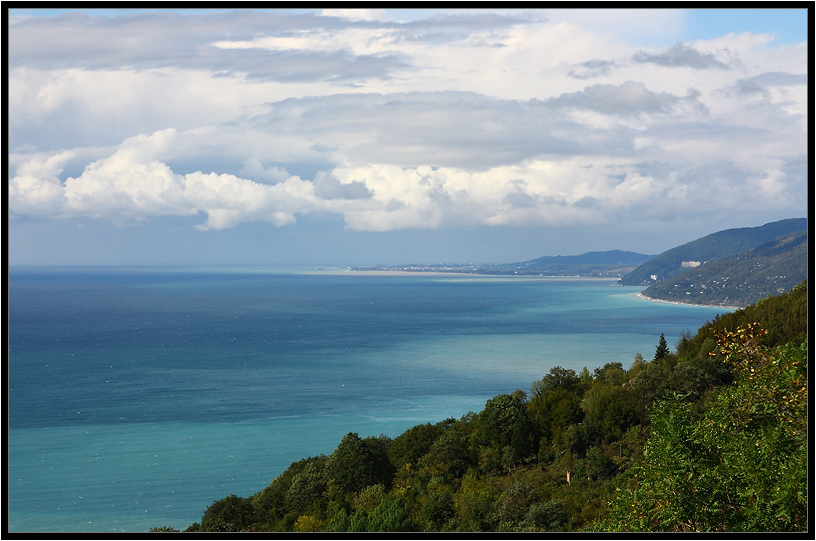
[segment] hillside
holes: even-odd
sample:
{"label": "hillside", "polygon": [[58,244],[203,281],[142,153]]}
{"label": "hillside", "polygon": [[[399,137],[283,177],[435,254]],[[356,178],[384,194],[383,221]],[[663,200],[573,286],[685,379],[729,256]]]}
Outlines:
{"label": "hillside", "polygon": [[654,257],[655,256],[619,250],[588,252],[580,255],[568,256],[546,256],[525,262],[513,263],[495,267],[502,268],[516,274],[565,275],[625,275],[629,269],[633,269]]}
{"label": "hillside", "polygon": [[707,262],[746,252],[762,244],[770,242],[779,237],[807,229],[807,218],[793,218],[770,223],[756,227],[730,229],[714,233],[666,251],[647,261],[621,279],[621,285],[650,285],[657,281],[662,281],[686,272],[689,267],[683,267],[683,261],[688,265]]}
{"label": "hillside", "polygon": [[[488,399],[483,410],[433,424],[417,424],[396,438],[346,434],[331,454],[314,456],[294,462],[260,491],[246,497],[230,495],[213,502],[186,532],[293,531],[308,532],[524,532],[662,531],[807,532],[808,523],[807,281],[803,281],[789,292],[719,317],[679,341],[673,353],[662,338],[651,361],[638,354],[629,370],[616,362],[580,373],[557,366],[532,384],[529,395],[519,390]],[[150,529],[153,532],[179,531],[169,525]]]}
{"label": "hillside", "polygon": [[745,306],[756,302],[766,296],[780,294],[793,288],[807,276],[808,246],[806,230],[778,238],[746,252],[721,258],[701,265],[653,285],[643,291],[644,296],[655,299],[696,304],[736,306]]}
{"label": "hillside", "polygon": [[588,252],[580,255],[562,256],[546,256],[531,260],[512,263],[490,264],[419,264],[399,266],[382,266],[353,268],[358,271],[373,270],[383,270],[417,272],[447,272],[496,275],[549,276],[622,277],[655,256],[619,250]]}

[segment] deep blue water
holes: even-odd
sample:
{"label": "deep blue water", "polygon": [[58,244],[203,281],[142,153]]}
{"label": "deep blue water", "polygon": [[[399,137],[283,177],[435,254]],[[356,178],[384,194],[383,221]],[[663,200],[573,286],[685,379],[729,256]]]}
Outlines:
{"label": "deep blue water", "polygon": [[676,305],[640,300],[637,288],[614,287],[606,280],[533,279],[442,275],[376,275],[357,272],[251,268],[108,269],[14,268],[9,273],[8,458],[8,518],[10,531],[145,531],[152,526],[170,525],[181,530],[198,519],[211,502],[233,493],[246,497],[261,489],[294,460],[332,451],[345,432],[396,436],[411,426],[481,410],[487,398],[519,388],[524,390],[556,365],[579,370],[618,361],[628,368],[637,352],[650,359],[662,332],[672,346],[684,331],[693,332],[724,309]]}

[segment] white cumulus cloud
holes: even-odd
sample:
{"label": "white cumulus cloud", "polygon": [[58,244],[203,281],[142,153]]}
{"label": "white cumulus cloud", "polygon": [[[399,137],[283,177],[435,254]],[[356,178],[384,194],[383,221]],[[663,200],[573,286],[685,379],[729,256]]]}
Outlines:
{"label": "white cumulus cloud", "polygon": [[[603,11],[561,10],[452,10],[417,12],[411,18],[385,10],[324,10],[320,12],[242,11],[215,16],[161,12],[110,18],[75,13],[52,17],[14,18],[10,24],[9,119],[12,160],[9,182],[9,212],[15,219],[84,216],[125,224],[160,216],[191,216],[200,230],[223,229],[252,221],[287,227],[312,212],[340,215],[349,229],[372,231],[480,225],[604,224],[628,215],[634,219],[681,213],[698,216],[728,208],[760,213],[770,208],[803,209],[808,172],[803,161],[807,129],[807,44],[776,45],[769,34],[731,33],[715,38],[646,48],[628,37],[679,36],[683,13],[666,10]],[[605,31],[611,17],[623,26]]]}

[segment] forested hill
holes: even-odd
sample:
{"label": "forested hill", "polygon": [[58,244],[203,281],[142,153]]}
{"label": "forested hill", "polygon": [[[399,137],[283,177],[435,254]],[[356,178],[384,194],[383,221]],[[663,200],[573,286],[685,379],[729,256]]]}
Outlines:
{"label": "forested hill", "polygon": [[[396,437],[345,435],[331,454],[314,456],[294,462],[259,493],[247,496],[230,495],[212,503],[186,531],[416,532],[659,531],[808,532],[808,498],[807,281],[789,292],[716,317],[693,335],[682,336],[672,352],[661,334],[652,357],[635,354],[631,367],[595,359],[593,372],[555,367],[532,384],[529,393],[518,390],[490,398],[482,411],[435,423],[418,424]],[[150,531],[178,531],[169,525]]]}
{"label": "forested hill", "polygon": [[654,256],[634,252],[617,250],[588,252],[580,255],[566,256],[546,256],[527,261],[509,264],[502,266],[508,273],[523,274],[558,275],[583,275],[587,276],[598,275],[626,274],[630,270],[649,260]]}
{"label": "forested hill", "polygon": [[682,265],[708,262],[725,257],[746,252],[762,244],[770,242],[779,237],[807,229],[807,218],[793,218],[766,224],[758,227],[738,228],[720,231],[663,252],[641,265],[621,279],[621,285],[650,285],[657,281],[662,281],[687,271],[689,267]]}
{"label": "forested hill", "polygon": [[530,276],[572,276],[620,278],[654,256],[619,250],[589,252],[580,255],[560,256],[546,256],[531,260],[513,263],[485,264],[420,264],[393,266],[355,267],[354,271],[377,270],[420,272],[446,272],[495,275]]}
{"label": "forested hill", "polygon": [[705,305],[744,306],[754,303],[767,296],[780,294],[793,288],[807,276],[808,258],[808,247],[807,230],[781,237],[746,252],[714,260],[652,285],[642,292],[644,296],[655,299]]}

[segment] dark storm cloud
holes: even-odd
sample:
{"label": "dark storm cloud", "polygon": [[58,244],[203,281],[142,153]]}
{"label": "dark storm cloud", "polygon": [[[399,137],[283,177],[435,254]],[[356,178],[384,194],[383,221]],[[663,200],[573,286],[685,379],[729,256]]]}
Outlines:
{"label": "dark storm cloud", "polygon": [[730,67],[716,58],[713,54],[707,53],[703,53],[691,47],[684,44],[678,44],[662,53],[653,54],[642,51],[635,53],[632,58],[636,63],[650,63],[666,67],[687,67],[699,70],[708,69],[720,69],[724,70]]}

